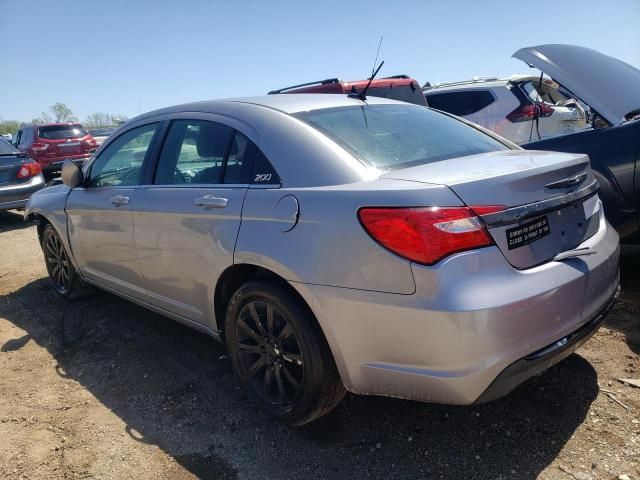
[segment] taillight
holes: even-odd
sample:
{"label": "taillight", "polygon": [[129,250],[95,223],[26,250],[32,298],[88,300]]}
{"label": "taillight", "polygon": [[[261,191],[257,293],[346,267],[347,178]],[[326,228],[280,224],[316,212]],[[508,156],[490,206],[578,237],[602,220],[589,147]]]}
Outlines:
{"label": "taillight", "polygon": [[30,148],[32,151],[37,153],[42,152],[48,149],[49,145],[50,144],[44,143],[37,143],[37,142],[32,144]]}
{"label": "taillight", "polygon": [[358,215],[361,223],[369,235],[385,248],[405,258],[422,264],[431,265],[454,253],[492,245],[493,241],[486,228],[475,212],[482,214],[492,213],[505,209],[501,206],[474,206],[472,207],[435,207],[389,208],[366,207],[359,210]]}
{"label": "taillight", "polygon": [[87,146],[94,147],[95,147],[97,142],[96,141],[94,138],[90,138],[84,141],[84,142]]}
{"label": "taillight", "polygon": [[17,179],[21,179],[30,178],[41,173],[42,169],[38,163],[27,163],[20,168],[16,176]]}
{"label": "taillight", "polygon": [[508,114],[506,117],[510,122],[520,122],[532,120],[538,115],[540,117],[550,117],[554,112],[554,108],[544,103],[537,103],[535,104],[528,104],[522,105]]}

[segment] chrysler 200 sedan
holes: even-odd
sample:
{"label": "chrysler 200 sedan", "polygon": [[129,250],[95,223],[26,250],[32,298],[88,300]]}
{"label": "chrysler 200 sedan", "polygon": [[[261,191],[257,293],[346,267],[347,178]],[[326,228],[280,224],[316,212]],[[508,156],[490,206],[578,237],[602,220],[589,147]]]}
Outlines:
{"label": "chrysler 200 sedan", "polygon": [[57,293],[73,299],[95,285],[225,341],[238,381],[267,413],[289,424],[304,424],[330,411],[347,391],[450,404],[470,404],[499,398],[530,377],[569,355],[596,331],[617,294],[619,282],[618,234],[606,223],[587,155],[527,151],[464,121],[424,107],[374,97],[364,100],[343,95],[273,95],[269,96],[194,103],[151,112],[131,120],[114,134],[82,169],[70,161],[63,166],[63,183],[33,194],[26,213],[39,219],[38,229],[47,269]]}

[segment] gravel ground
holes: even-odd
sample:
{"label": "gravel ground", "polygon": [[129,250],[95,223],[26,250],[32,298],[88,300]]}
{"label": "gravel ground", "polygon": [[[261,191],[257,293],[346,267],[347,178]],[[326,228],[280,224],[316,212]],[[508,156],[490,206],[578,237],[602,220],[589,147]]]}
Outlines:
{"label": "gravel ground", "polygon": [[223,347],[211,339],[104,292],[71,304],[57,297],[49,286],[33,224],[25,223],[15,213],[0,213],[0,478],[43,479],[97,478],[108,479],[271,479],[360,478],[613,479],[621,475],[640,480],[640,390],[619,382],[618,378],[640,378],[640,258],[632,256],[623,258],[623,294],[604,327],[577,353],[539,377],[530,380],[506,398],[483,406],[453,407],[373,397],[348,396],[334,412],[312,424],[294,430],[276,424],[257,411],[235,383]]}

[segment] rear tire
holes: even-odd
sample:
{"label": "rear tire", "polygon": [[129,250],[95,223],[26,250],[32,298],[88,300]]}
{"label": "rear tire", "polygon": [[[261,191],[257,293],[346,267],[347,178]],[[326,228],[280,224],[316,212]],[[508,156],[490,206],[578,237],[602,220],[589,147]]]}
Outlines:
{"label": "rear tire", "polygon": [[76,299],[87,295],[91,293],[92,289],[81,279],[71,261],[68,253],[59,235],[51,224],[47,224],[43,230],[41,245],[44,256],[47,271],[57,293],[67,299]]}
{"label": "rear tire", "polygon": [[343,398],[345,391],[326,340],[311,313],[299,300],[284,288],[262,281],[252,281],[240,287],[232,297],[227,308],[225,323],[225,339],[234,373],[247,392],[268,415],[290,425],[301,425],[312,421],[332,410]]}

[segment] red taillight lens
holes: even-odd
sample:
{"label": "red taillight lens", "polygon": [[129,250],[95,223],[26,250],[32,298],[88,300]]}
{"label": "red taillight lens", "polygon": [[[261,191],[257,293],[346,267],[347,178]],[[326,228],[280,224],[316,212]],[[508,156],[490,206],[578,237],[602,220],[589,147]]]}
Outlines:
{"label": "red taillight lens", "polygon": [[536,115],[543,117],[550,117],[554,112],[553,107],[543,103],[538,103],[534,104],[530,104],[522,105],[507,115],[506,118],[512,122],[520,122],[535,119]]}
{"label": "red taillight lens", "polygon": [[429,207],[407,208],[385,208],[367,207],[359,210],[358,216],[367,233],[382,246],[399,255],[415,262],[430,265],[454,253],[491,245],[493,241],[485,226],[473,210],[483,214],[496,212],[504,208],[496,206],[483,207]]}
{"label": "red taillight lens", "polygon": [[42,143],[37,143],[37,142],[32,144],[30,148],[33,152],[37,153],[42,152],[48,149],[49,145],[50,144]]}
{"label": "red taillight lens", "polygon": [[17,179],[21,179],[30,178],[42,172],[40,165],[37,163],[27,163],[20,168],[16,176]]}
{"label": "red taillight lens", "polygon": [[86,139],[84,142],[87,146],[94,147],[95,147],[97,142],[96,141],[94,138],[88,138],[90,139]]}

